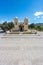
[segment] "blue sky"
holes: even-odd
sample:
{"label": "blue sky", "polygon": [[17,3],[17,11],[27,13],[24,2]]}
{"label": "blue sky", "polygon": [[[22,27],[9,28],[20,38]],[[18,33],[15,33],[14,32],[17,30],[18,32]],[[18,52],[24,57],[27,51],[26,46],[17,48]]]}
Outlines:
{"label": "blue sky", "polygon": [[2,23],[2,22],[7,20],[9,23],[9,21],[13,21],[15,17],[18,17],[19,19],[19,21],[23,22],[25,17],[28,17],[29,21],[29,23],[43,23],[43,0],[0,0],[0,23]]}

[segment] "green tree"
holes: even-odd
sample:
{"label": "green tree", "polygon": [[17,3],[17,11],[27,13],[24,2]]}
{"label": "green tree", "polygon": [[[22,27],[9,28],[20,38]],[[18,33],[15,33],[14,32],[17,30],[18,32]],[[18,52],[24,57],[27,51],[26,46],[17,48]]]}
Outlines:
{"label": "green tree", "polygon": [[33,23],[28,26],[28,27],[32,29],[36,28],[35,27],[34,23]]}
{"label": "green tree", "polygon": [[13,22],[8,22],[7,24],[6,20],[1,26],[1,27],[4,31],[12,29],[14,26]]}
{"label": "green tree", "polygon": [[41,26],[37,26],[36,29],[39,31],[41,31]]}
{"label": "green tree", "polygon": [[9,30],[13,28],[14,27],[14,23],[12,22],[8,22],[8,28]]}
{"label": "green tree", "polygon": [[1,26],[1,28],[5,31],[6,31],[8,26],[7,25],[7,21],[5,21]]}

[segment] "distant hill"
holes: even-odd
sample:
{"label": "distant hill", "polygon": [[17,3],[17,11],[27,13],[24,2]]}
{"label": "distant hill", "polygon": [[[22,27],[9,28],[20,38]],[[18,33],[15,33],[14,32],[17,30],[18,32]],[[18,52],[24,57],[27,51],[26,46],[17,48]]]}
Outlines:
{"label": "distant hill", "polygon": [[35,26],[43,26],[43,23],[36,23]]}

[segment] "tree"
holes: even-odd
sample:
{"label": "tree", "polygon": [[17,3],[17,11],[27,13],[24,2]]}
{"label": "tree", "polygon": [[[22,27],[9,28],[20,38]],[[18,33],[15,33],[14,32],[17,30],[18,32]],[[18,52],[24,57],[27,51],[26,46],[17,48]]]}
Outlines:
{"label": "tree", "polygon": [[5,31],[6,31],[8,26],[7,25],[7,21],[6,21],[2,24],[1,28]]}
{"label": "tree", "polygon": [[8,28],[9,30],[13,28],[14,27],[14,23],[12,22],[8,22]]}
{"label": "tree", "polygon": [[29,28],[34,29],[35,27],[34,23],[33,23],[29,25]]}
{"label": "tree", "polygon": [[41,26],[37,26],[36,29],[40,31],[41,31]]}
{"label": "tree", "polygon": [[1,26],[1,27],[4,31],[12,29],[14,26],[13,22],[8,22],[7,24],[6,20]]}

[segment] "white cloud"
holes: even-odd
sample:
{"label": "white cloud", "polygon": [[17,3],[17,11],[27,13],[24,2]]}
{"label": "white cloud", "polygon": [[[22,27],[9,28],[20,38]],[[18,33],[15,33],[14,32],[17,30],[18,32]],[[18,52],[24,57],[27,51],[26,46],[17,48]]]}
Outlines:
{"label": "white cloud", "polygon": [[37,16],[38,20],[40,17],[41,16]]}
{"label": "white cloud", "polygon": [[43,12],[35,12],[34,15],[37,16],[43,15]]}

